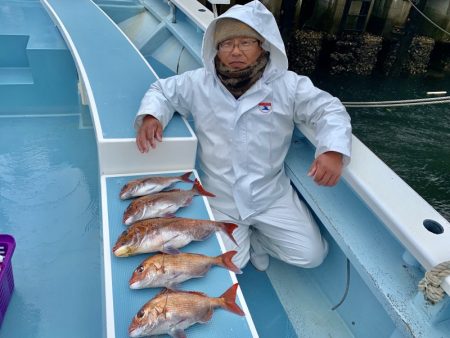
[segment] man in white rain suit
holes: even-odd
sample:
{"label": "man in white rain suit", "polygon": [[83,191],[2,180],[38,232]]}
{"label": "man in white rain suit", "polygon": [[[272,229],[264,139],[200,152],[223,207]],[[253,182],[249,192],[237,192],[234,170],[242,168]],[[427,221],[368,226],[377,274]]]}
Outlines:
{"label": "man in white rain suit", "polygon": [[240,225],[234,234],[239,246],[224,238],[225,248],[239,250],[233,261],[239,266],[244,267],[249,259],[258,270],[265,270],[269,264],[269,255],[293,265],[311,268],[321,264],[329,249],[308,209],[295,193],[285,172],[284,162],[295,126],[306,124],[313,127],[317,142],[316,155],[308,174],[320,185],[333,186],[339,180],[344,164],[349,161],[351,149],[351,131],[350,118],[341,102],[327,93],[313,86],[308,77],[298,75],[288,70],[288,62],[283,42],[274,17],[260,2],[254,1],[243,5],[236,5],[210,23],[204,35],[202,53],[204,67],[155,82],[143,97],[135,124],[138,131],[136,141],[140,152],[146,152],[162,139],[162,131],[176,111],[185,117],[192,113],[199,144],[198,157],[203,173],[202,181],[205,188],[218,197],[209,199],[216,220],[227,220]]}

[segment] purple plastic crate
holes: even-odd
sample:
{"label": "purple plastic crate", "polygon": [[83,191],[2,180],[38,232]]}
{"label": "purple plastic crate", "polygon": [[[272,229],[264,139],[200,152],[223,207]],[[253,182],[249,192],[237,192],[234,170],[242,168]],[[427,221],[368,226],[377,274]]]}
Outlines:
{"label": "purple plastic crate", "polygon": [[0,254],[5,257],[3,261],[0,265],[0,327],[1,327],[7,308],[11,298],[14,287],[14,283],[13,276],[11,260],[15,247],[15,241],[13,237],[9,235],[0,235]]}

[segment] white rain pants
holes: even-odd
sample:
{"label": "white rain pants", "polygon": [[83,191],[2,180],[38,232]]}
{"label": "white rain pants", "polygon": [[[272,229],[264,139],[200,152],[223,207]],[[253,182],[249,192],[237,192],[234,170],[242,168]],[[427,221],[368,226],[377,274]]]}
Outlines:
{"label": "white rain pants", "polygon": [[305,268],[312,268],[321,264],[328,252],[328,243],[322,237],[319,229],[307,206],[299,198],[291,186],[288,192],[264,211],[253,215],[244,220],[233,218],[213,208],[214,217],[218,221],[230,221],[237,224],[238,228],[234,230],[233,235],[239,246],[237,247],[228,237],[221,235],[227,251],[235,250],[239,251],[233,258],[233,262],[242,269],[247,264],[250,258],[250,247],[257,256],[266,253],[273,257],[293,265]]}

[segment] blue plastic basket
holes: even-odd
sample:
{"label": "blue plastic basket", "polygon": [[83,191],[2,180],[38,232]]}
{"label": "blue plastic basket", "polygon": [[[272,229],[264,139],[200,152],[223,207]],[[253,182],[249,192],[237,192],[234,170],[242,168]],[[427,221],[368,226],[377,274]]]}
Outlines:
{"label": "blue plastic basket", "polygon": [[13,274],[11,260],[15,247],[15,241],[13,237],[9,235],[0,235],[0,254],[5,257],[3,261],[0,265],[0,328],[1,326],[8,306],[13,292],[14,286]]}

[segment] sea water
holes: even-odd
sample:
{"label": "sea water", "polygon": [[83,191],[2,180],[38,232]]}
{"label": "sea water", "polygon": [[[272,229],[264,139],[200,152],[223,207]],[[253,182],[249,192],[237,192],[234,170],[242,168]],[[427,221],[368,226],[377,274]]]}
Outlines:
{"label": "sea water", "polygon": [[[420,195],[448,220],[450,220],[450,103],[380,108],[349,108],[348,110],[352,118],[353,133],[390,167]],[[319,88],[326,90],[346,102],[388,101],[427,98],[432,97],[426,92],[445,91],[450,97],[450,76],[435,77],[384,78],[347,76],[332,77],[320,76],[312,79]]]}

